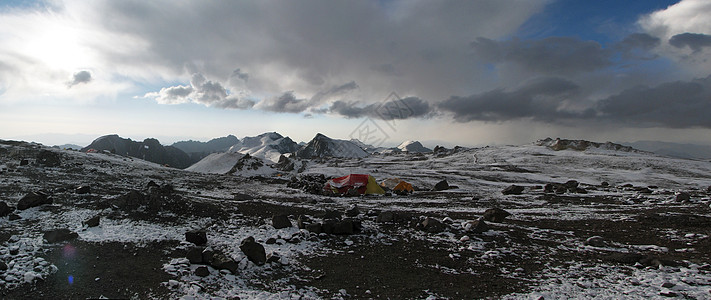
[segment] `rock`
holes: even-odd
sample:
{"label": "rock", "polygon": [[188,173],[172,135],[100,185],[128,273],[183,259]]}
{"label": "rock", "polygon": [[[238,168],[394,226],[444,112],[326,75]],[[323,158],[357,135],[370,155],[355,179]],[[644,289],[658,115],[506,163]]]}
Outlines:
{"label": "rock", "polygon": [[56,229],[56,230],[45,232],[43,236],[45,240],[49,243],[53,243],[63,241],[69,241],[78,238],[78,234],[69,230],[70,229]]}
{"label": "rock", "polygon": [[210,248],[208,247],[202,251],[202,262],[206,264],[212,264],[214,255],[215,252]]}
{"label": "rock", "polygon": [[601,182],[600,186],[603,187],[609,187],[610,185],[608,182],[604,181],[602,182]]}
{"label": "rock", "polygon": [[321,228],[323,233],[329,234],[333,234],[334,232],[334,228],[336,224],[337,221],[333,219],[328,219],[323,222]]}
{"label": "rock", "polygon": [[662,296],[671,298],[675,298],[679,295],[678,294],[672,291],[667,291],[665,292],[660,292],[659,295]]}
{"label": "rock", "polygon": [[267,239],[265,243],[271,245],[271,244],[275,244],[277,240],[276,238],[271,237]]}
{"label": "rock", "polygon": [[19,247],[15,246],[14,247],[10,247],[9,250],[10,255],[18,255],[19,253]]}
{"label": "rock", "polygon": [[485,222],[485,221],[480,219],[480,220],[467,221],[462,224],[462,228],[466,231],[470,231],[476,233],[482,233],[489,230],[488,226]]}
{"label": "rock", "polygon": [[195,275],[201,277],[205,277],[210,275],[210,273],[209,269],[205,266],[201,266],[195,269]]}
{"label": "rock", "polygon": [[19,215],[12,213],[8,215],[8,219],[11,221],[18,220],[22,218]]}
{"label": "rock", "polygon": [[357,205],[352,205],[347,211],[346,209],[345,215],[348,217],[355,217],[359,215],[360,213],[360,211]]}
{"label": "rock", "polygon": [[2,201],[0,201],[0,217],[2,217],[6,216],[12,212],[12,208],[9,206],[8,206],[6,202]]}
{"label": "rock", "polygon": [[90,193],[90,186],[80,186],[76,188],[75,191],[76,194],[86,194]]}
{"label": "rock", "polygon": [[605,239],[600,236],[592,236],[585,240],[584,244],[587,245],[595,247],[606,247],[607,245],[607,241],[606,243]]}
{"label": "rock", "polygon": [[322,232],[323,232],[321,223],[313,223],[311,224],[307,224],[305,227],[306,230],[313,233],[319,234]]}
{"label": "rock", "polygon": [[206,232],[203,230],[196,230],[192,231],[189,231],[185,233],[186,242],[187,241],[199,246],[201,245],[205,245],[207,243],[207,239]]}
{"label": "rock", "polygon": [[155,182],[156,181],[150,180],[146,185],[146,189],[149,190],[154,187],[157,188],[161,187]]}
{"label": "rock", "polygon": [[510,213],[502,209],[498,208],[490,208],[485,211],[482,217],[483,220],[498,223],[503,222],[504,219],[510,215],[512,215]]}
{"label": "rock", "polygon": [[306,224],[310,221],[308,217],[304,215],[299,215],[297,219],[297,227],[300,229],[305,229]]}
{"label": "rock", "polygon": [[518,195],[522,194],[525,188],[522,186],[512,185],[502,190],[502,194],[507,195]]}
{"label": "rock", "polygon": [[273,215],[272,220],[272,225],[275,229],[279,229],[292,227],[292,225],[287,215],[281,214],[279,215]]}
{"label": "rock", "polygon": [[436,191],[440,191],[449,189],[449,185],[447,181],[445,180],[443,180],[434,185],[434,190]]}
{"label": "rock", "polygon": [[61,163],[61,158],[59,154],[51,151],[45,150],[41,150],[37,157],[37,163],[40,165],[48,167],[56,167],[60,165]]}
{"label": "rock", "polygon": [[87,226],[90,227],[95,227],[99,225],[100,223],[100,216],[98,215],[95,216],[82,222],[82,224]]}
{"label": "rock", "polygon": [[245,201],[252,200],[255,198],[250,195],[242,193],[234,193],[234,200],[237,201]]}
{"label": "rock", "polygon": [[267,257],[266,263],[275,263],[280,261],[281,257],[278,253],[270,253]]}
{"label": "rock", "polygon": [[678,192],[677,194],[676,192],[675,201],[678,202],[686,202],[690,200],[690,194],[686,192]]}
{"label": "rock", "polygon": [[334,225],[333,232],[333,234],[342,235],[346,235],[353,234],[354,232],[354,226],[352,220],[350,220],[346,219],[338,222]]}
{"label": "rock", "polygon": [[394,221],[395,220],[395,216],[394,212],[390,211],[382,211],[384,212],[380,212],[377,217],[376,222],[381,223],[389,223]]}
{"label": "rock", "polygon": [[433,218],[428,217],[423,221],[418,225],[420,225],[420,229],[426,232],[431,233],[438,233],[444,231],[447,227],[447,226],[438,220]]}
{"label": "rock", "polygon": [[45,194],[41,192],[31,192],[27,194],[22,198],[21,198],[17,205],[17,209],[24,210],[33,207],[39,206],[45,204],[50,204],[53,202],[52,199]]}
{"label": "rock", "polygon": [[239,267],[239,264],[228,256],[221,252],[215,252],[212,259],[211,266],[217,269],[225,269],[229,271],[235,275]]}
{"label": "rock", "polygon": [[266,261],[266,253],[264,248],[260,243],[255,242],[254,238],[250,236],[250,237],[244,239],[241,243],[240,248],[245,255],[246,255],[248,259],[257,265],[263,265]]}
{"label": "rock", "polygon": [[579,183],[578,181],[574,180],[570,180],[563,184],[568,190],[574,190],[578,187]]}
{"label": "rock", "polygon": [[671,288],[675,286],[675,284],[670,282],[664,282],[661,286],[664,288]]}
{"label": "rock", "polygon": [[8,269],[8,267],[6,263],[1,261],[0,262],[0,271],[4,271]]}
{"label": "rock", "polygon": [[29,164],[29,160],[27,159],[21,159],[20,162],[20,166],[25,166]]}
{"label": "rock", "polygon": [[190,262],[192,264],[199,264],[203,263],[203,251],[206,249],[199,247],[194,247],[196,248],[192,248],[186,253],[186,257]]}

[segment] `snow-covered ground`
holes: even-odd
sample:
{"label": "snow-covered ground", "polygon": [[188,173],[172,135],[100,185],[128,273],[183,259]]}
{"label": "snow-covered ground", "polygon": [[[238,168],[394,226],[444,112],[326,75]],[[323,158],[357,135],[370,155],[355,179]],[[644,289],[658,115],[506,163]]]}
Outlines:
{"label": "snow-covered ground", "polygon": [[[0,143],[0,200],[13,206],[28,192],[41,190],[50,193],[55,203],[13,212],[21,219],[0,218],[0,261],[9,266],[0,272],[0,285],[10,299],[29,287],[45,288],[68,267],[52,253],[78,247],[120,244],[165,253],[159,261],[150,261],[167,279],[160,279],[154,286],[158,298],[336,298],[391,297],[391,291],[383,286],[400,284],[402,298],[452,297],[457,298],[570,299],[658,298],[663,297],[711,299],[711,233],[710,162],[667,158],[644,153],[600,149],[556,151],[537,145],[473,148],[449,155],[425,154],[374,155],[363,158],[327,158],[303,160],[305,171],[284,172],[224,174],[234,168],[234,162],[221,162],[218,153],[207,163],[180,171],[124,156],[49,149],[63,158],[60,167],[42,167],[33,160],[42,146],[31,144]],[[376,179],[401,178],[419,188],[414,194],[341,198],[316,195],[285,186],[290,177],[317,174],[333,177],[351,174],[372,174]],[[288,214],[295,225],[297,215],[306,215],[314,222],[324,221],[321,211],[344,211],[356,205],[363,230],[355,235],[340,236],[317,234],[294,227],[275,230],[269,217],[277,212]],[[188,263],[183,253],[193,246],[185,240],[184,232],[204,228],[208,233],[208,247],[221,250],[240,265],[237,273],[209,268],[209,277],[195,276],[197,265]],[[483,282],[483,275],[506,284],[489,290],[440,286],[437,278],[426,283],[400,282],[378,275],[390,273],[394,277],[413,272]],[[157,211],[141,205],[130,207],[119,203],[132,190],[149,195],[148,181],[171,186],[170,206]],[[239,247],[242,239],[251,236],[265,247],[267,254],[277,253],[280,261],[259,267],[249,261]],[[502,222],[488,222],[490,230],[481,233],[467,232],[468,224],[494,205],[513,214]],[[361,262],[348,268],[374,268],[389,263],[408,264],[405,269],[389,266],[370,275],[386,283],[368,285],[367,274],[340,279],[350,261],[345,257],[362,257]],[[587,193],[544,194],[543,185],[576,180]],[[76,241],[50,244],[43,240],[43,232],[63,227],[79,234]],[[446,222],[446,229],[437,233],[421,231],[410,225],[426,215]],[[384,210],[408,215],[408,222],[379,224],[376,217]],[[630,254],[641,255],[652,263],[626,262],[615,257]],[[526,187],[521,195],[503,195],[500,191],[513,184]],[[100,226],[87,228],[82,222],[98,214],[102,217]],[[435,184],[445,178],[453,188],[442,191],[429,191]],[[588,246],[585,239],[600,235],[605,246]],[[75,189],[83,184],[92,187],[89,194],[76,194]],[[689,201],[676,202],[678,192],[689,193]],[[253,200],[237,200],[235,194],[248,194]],[[320,265],[319,261],[341,261],[328,266]],[[151,297],[149,292],[132,291],[143,297]],[[83,294],[98,297],[109,291]]]}

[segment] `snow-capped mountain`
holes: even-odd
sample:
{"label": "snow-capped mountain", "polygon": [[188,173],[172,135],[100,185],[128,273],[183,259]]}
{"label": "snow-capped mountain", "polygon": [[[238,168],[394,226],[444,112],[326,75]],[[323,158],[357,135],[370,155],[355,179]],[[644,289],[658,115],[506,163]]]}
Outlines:
{"label": "snow-capped mountain", "polygon": [[232,146],[238,143],[239,139],[231,134],[227,136],[213,139],[207,142],[203,142],[190,140],[186,141],[180,141],[170,145],[177,148],[187,153],[195,163],[211,153],[220,152],[225,152]]}
{"label": "snow-capped mountain", "polygon": [[249,154],[252,156],[262,158],[274,162],[278,162],[279,158],[282,154],[294,153],[301,147],[288,137],[284,137],[278,133],[274,132],[270,132],[252,137],[245,137],[239,142],[233,145],[227,152]]}
{"label": "snow-capped mountain", "polygon": [[213,153],[187,168],[185,169],[188,171],[203,173],[224,174],[231,170],[238,160],[242,158],[245,155],[240,153],[226,152],[220,153]]}
{"label": "snow-capped mountain", "polygon": [[557,139],[547,138],[534,143],[539,146],[544,146],[556,151],[563,150],[569,150],[584,151],[590,149],[608,150],[630,152],[638,152],[640,151],[629,146],[626,146],[610,142],[600,143],[583,140],[574,140],[555,138]]}
{"label": "snow-capped mountain", "polygon": [[95,140],[89,145],[81,149],[82,152],[86,152],[92,149],[98,151],[109,151],[115,154],[133,157],[160,164],[167,165],[178,168],[186,168],[192,164],[190,157],[180,149],[170,146],[164,146],[156,139],[148,138],[141,142],[134,141],[130,139],[121,138],[119,135],[114,134],[100,137]]}
{"label": "snow-capped mountain", "polygon": [[432,152],[432,150],[423,146],[419,141],[406,141],[402,143],[396,148],[403,152],[414,153],[427,153]]}
{"label": "snow-capped mountain", "polygon": [[296,156],[300,158],[329,157],[352,158],[360,158],[367,157],[369,154],[359,146],[351,141],[332,139],[320,133],[318,133],[308,144],[296,152]]}

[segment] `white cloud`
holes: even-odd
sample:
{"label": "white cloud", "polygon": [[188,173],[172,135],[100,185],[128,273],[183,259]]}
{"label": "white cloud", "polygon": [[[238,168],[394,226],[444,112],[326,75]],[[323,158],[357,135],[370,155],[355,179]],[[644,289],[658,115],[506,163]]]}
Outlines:
{"label": "white cloud", "polygon": [[191,78],[190,85],[180,85],[162,88],[159,92],[150,92],[145,94],[143,98],[152,98],[161,104],[172,104],[195,103],[222,108],[245,109],[251,108],[254,104],[253,101],[239,97],[239,95],[230,93],[221,83],[208,80],[202,73],[194,73]]}

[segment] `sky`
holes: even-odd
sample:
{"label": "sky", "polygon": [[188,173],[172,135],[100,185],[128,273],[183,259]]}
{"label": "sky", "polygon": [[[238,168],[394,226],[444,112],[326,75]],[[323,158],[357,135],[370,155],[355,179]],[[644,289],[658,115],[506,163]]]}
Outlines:
{"label": "sky", "polygon": [[420,140],[427,146],[523,144],[550,137],[611,141],[651,140],[703,144],[711,144],[711,7],[711,0],[659,1],[498,0],[478,1],[387,0],[339,1],[112,1],[106,0],[0,1],[0,138],[36,141],[50,145],[69,143],[86,145],[99,135],[116,134],[136,140],[155,136],[164,144],[190,139],[203,141],[230,134],[239,138],[274,131],[298,141],[309,141],[317,132],[338,139],[356,138],[371,145],[396,145],[405,140]]}

